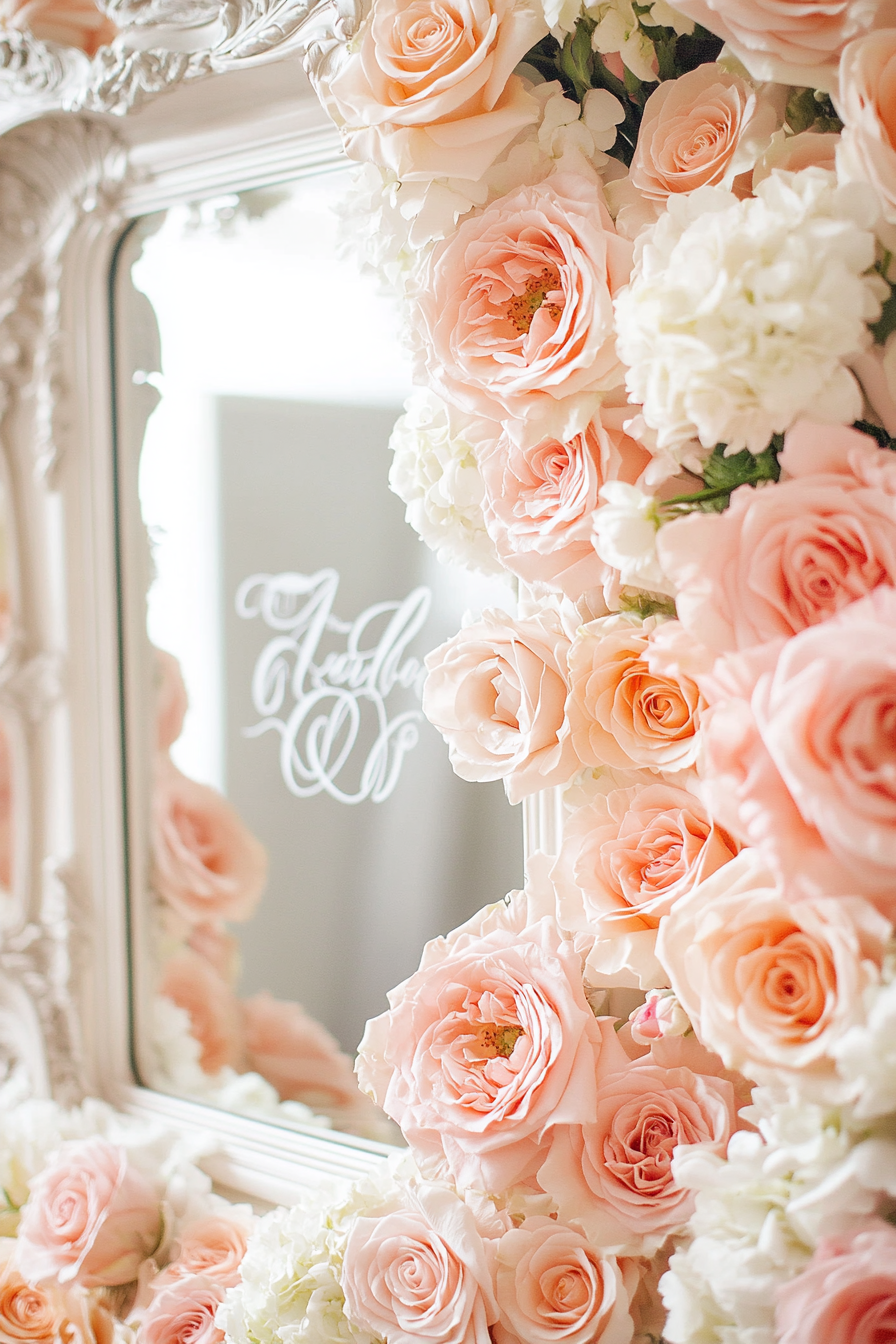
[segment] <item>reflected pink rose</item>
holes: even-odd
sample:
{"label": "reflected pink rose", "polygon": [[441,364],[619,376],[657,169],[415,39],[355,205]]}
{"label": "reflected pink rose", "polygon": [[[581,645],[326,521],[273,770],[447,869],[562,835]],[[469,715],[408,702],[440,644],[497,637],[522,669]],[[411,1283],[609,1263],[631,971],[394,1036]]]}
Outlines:
{"label": "reflected pink rose", "polygon": [[423,713],[448,742],[451,764],[460,778],[477,781],[504,779],[508,797],[513,804],[535,791],[568,781],[579,766],[570,739],[565,713],[567,691],[566,660],[569,641],[555,614],[547,613],[517,622],[501,611],[485,611],[479,620],[462,628],[454,637],[428,655],[423,698]]}
{"label": "reflected pink rose", "polygon": [[665,1069],[648,1058],[601,1082],[595,1117],[585,1124],[554,1129],[551,1147],[537,1181],[554,1198],[564,1219],[578,1223],[590,1239],[609,1251],[651,1255],[668,1234],[686,1223],[693,1208],[693,1192],[676,1186],[671,1170],[672,1156],[679,1145],[706,1143],[723,1156],[735,1120],[733,1086],[723,1079],[695,1073],[686,1067]]}
{"label": "reflected pink rose", "polygon": [[751,169],[760,153],[766,148],[778,120],[774,107],[762,99],[748,82],[710,62],[660,85],[647,100],[630,171],[630,181],[647,199],[663,203],[670,195],[691,192],[705,185],[732,187],[735,177]]}
{"label": "reflected pink rose", "polygon": [[111,43],[118,31],[114,23],[90,0],[4,0],[0,10],[0,24],[6,27],[26,30],[39,40],[79,48],[92,57],[100,47]]}
{"label": "reflected pink rose", "polygon": [[153,1186],[129,1161],[126,1149],[100,1138],[64,1143],[50,1164],[34,1178],[18,1231],[17,1264],[24,1277],[35,1282],[54,1277],[61,1283],[76,1282],[86,1288],[123,1285],[136,1280],[141,1265],[154,1253],[162,1234],[161,1202]]}
{"label": "reflected pink rose", "polygon": [[263,846],[248,830],[232,806],[214,790],[187,778],[167,761],[159,761],[153,800],[153,829],[154,889],[160,898],[191,924],[221,919],[244,920],[250,918],[264,889],[267,873],[267,857]]}
{"label": "reflected pink rose", "polygon": [[155,1295],[140,1324],[140,1344],[221,1344],[225,1332],[215,1324],[215,1315],[225,1296],[225,1289],[223,1283],[203,1275],[194,1275],[177,1281]]}
{"label": "reflected pink rose", "polygon": [[154,1279],[151,1286],[154,1294],[181,1280],[200,1275],[224,1288],[232,1287],[240,1282],[240,1266],[245,1255],[250,1228],[248,1220],[238,1221],[233,1217],[211,1215],[189,1223],[179,1234],[176,1246],[176,1254],[165,1270]]}
{"label": "reflected pink rose", "polygon": [[269,993],[260,993],[242,1002],[242,1008],[248,1066],[261,1075],[276,1088],[282,1099],[300,1101],[314,1109],[348,1107],[366,1103],[355,1080],[352,1063],[329,1032],[297,1003],[276,1000]]}
{"label": "reflected pink rose", "polygon": [[896,590],[883,585],[835,616],[792,637],[721,659],[705,689],[713,707],[704,719],[704,794],[713,813],[747,843],[761,849],[776,870],[799,891],[809,895],[850,893],[869,897],[887,916],[896,913],[892,879],[896,858]]}
{"label": "reflected pink rose", "polygon": [[188,947],[211,966],[218,976],[229,985],[235,985],[240,975],[241,966],[239,942],[223,925],[210,922],[193,925],[188,934]]}
{"label": "reflected pink rose", "polygon": [[845,125],[837,158],[838,170],[845,179],[869,182],[875,190],[886,218],[896,222],[896,102],[893,97],[896,86],[896,27],[884,30],[880,29],[849,44],[843,53],[840,66],[837,110]]}
{"label": "reflected pink rose", "polygon": [[494,1344],[629,1344],[635,1327],[629,1310],[629,1294],[615,1258],[604,1254],[577,1231],[548,1217],[533,1217],[509,1231],[489,1248],[493,1264],[495,1291],[500,1319],[493,1329]]}
{"label": "reflected pink rose", "polygon": [[896,1337],[896,1229],[881,1219],[872,1219],[847,1236],[823,1238],[808,1265],[801,1273],[778,1290],[775,1320],[776,1344],[881,1344]]}
{"label": "reflected pink rose", "polygon": [[244,1056],[244,1044],[239,1005],[229,985],[219,977],[211,966],[193,951],[185,949],[169,958],[164,967],[159,993],[172,1001],[189,1015],[191,1034],[201,1047],[200,1064],[205,1073],[214,1074],[227,1065],[240,1070]]}
{"label": "reflected pink rose", "polygon": [[650,635],[658,624],[653,616],[642,623],[621,616],[601,618],[581,627],[568,653],[570,693],[567,708],[572,742],[579,760],[585,765],[621,767],[639,766],[658,771],[675,771],[691,767],[696,759],[700,716],[703,702],[696,684],[687,677],[652,672],[650,665]]}
{"label": "reflected pink rose", "polygon": [[896,494],[883,492],[874,473],[878,463],[892,467],[892,454],[853,429],[799,423],[788,435],[780,461],[791,477],[770,488],[742,487],[732,493],[730,508],[719,514],[692,514],[663,526],[656,537],[661,564],[677,588],[677,616],[691,637],[715,653],[747,647],[796,632],[826,619],[880,584],[896,582]]}
{"label": "reflected pink rose", "polygon": [[377,0],[339,72],[327,83],[323,97],[341,128],[348,157],[382,165],[406,181],[448,176],[477,180],[522,129],[537,122],[539,106],[513,71],[528,50],[548,31],[541,8],[524,0],[459,0],[455,5],[434,7],[425,0]]}
{"label": "reflected pink rose", "polygon": [[389,995],[390,1010],[369,1022],[360,1048],[357,1069],[362,1087],[399,1125],[419,1160],[437,1169],[444,1165],[458,1184],[498,1193],[531,1175],[545,1155],[550,1125],[584,1123],[596,1105],[595,1079],[598,1060],[625,1058],[609,1020],[597,1021],[583,996],[581,959],[550,918],[543,918],[520,933],[498,928],[482,936],[461,933],[450,945],[440,938],[426,945],[419,970]]}
{"label": "reflected pink rose", "polygon": [[[464,220],[454,234],[432,252],[418,304],[417,314],[429,378],[446,399],[465,410],[498,421],[509,417],[527,424],[533,440],[552,435],[564,441],[583,428],[598,404],[596,394],[621,386],[625,373],[616,353],[612,298],[630,277],[632,245],[617,235],[597,182],[580,175],[561,173],[538,185],[523,187],[491,204],[476,217]],[[589,413],[574,424],[576,409],[584,396]]]}
{"label": "reflected pink rose", "polygon": [[473,1213],[453,1191],[441,1186],[422,1184],[406,1189],[402,1206],[379,1217],[358,1217],[352,1222],[345,1248],[341,1280],[349,1319],[390,1344],[414,1344],[421,1339],[436,1344],[491,1344],[489,1328],[497,1316],[485,1247]]}
{"label": "reflected pink rose", "polygon": [[178,660],[166,650],[154,648],[157,673],[156,713],[157,717],[157,750],[166,752],[180,736],[188,706],[187,692]]}
{"label": "reflected pink rose", "polygon": [[619,478],[633,484],[650,460],[648,452],[623,431],[623,422],[632,417],[632,407],[602,408],[583,432],[564,443],[548,438],[532,447],[521,448],[507,432],[477,455],[484,486],[484,513],[487,530],[505,567],[529,582],[542,582],[574,598],[603,582],[609,568],[598,558],[593,544],[592,514],[599,505],[599,490],[606,481]]}

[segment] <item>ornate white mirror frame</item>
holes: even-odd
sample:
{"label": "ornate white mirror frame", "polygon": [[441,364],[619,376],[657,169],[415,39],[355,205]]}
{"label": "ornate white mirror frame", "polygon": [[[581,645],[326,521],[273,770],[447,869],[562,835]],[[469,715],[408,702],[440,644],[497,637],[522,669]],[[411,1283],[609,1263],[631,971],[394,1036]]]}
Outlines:
{"label": "ornate white mirror frame", "polygon": [[[2,450],[10,497],[15,624],[0,674],[0,697],[11,724],[20,806],[14,892],[0,947],[0,1040],[9,1079],[19,1078],[23,1093],[73,1103],[90,1093],[179,1129],[212,1135],[215,1150],[203,1165],[222,1186],[283,1204],[325,1175],[360,1176],[387,1150],[363,1139],[294,1132],[150,1091],[136,1083],[131,1051],[124,742],[136,670],[120,671],[121,576],[130,562],[116,551],[116,504],[136,482],[115,481],[110,275],[116,247],[130,220],[190,197],[267,185],[335,166],[340,160],[339,138],[318,105],[301,63],[326,61],[334,25],[346,32],[357,19],[352,4],[165,0],[128,6],[112,0],[105,7],[123,34],[93,59],[10,31],[1,41],[0,240]],[[555,806],[552,794],[530,801],[527,828],[549,843]]]}

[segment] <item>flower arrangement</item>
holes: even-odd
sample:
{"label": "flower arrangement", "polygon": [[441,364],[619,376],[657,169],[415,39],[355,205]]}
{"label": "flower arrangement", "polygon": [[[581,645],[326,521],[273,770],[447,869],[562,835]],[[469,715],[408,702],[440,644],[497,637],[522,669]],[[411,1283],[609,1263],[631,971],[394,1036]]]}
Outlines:
{"label": "flower arrangement", "polygon": [[371,0],[358,34],[336,51],[318,90],[357,167],[345,218],[363,259],[399,297],[420,386],[395,429],[391,483],[423,541],[448,561],[519,577],[519,610],[477,613],[429,659],[423,705],[463,779],[504,781],[510,802],[560,787],[565,818],[559,854],[531,856],[525,887],[425,948],[419,970],[390,994],[388,1011],[368,1024],[356,1067],[363,1088],[400,1127],[410,1151],[375,1180],[270,1216],[256,1234],[220,1317],[233,1344],[309,1340],[449,1344],[816,1344],[896,1338],[896,1053],[896,903],[896,272],[896,13],[888,2],[790,5],[754,0],[454,0]]}

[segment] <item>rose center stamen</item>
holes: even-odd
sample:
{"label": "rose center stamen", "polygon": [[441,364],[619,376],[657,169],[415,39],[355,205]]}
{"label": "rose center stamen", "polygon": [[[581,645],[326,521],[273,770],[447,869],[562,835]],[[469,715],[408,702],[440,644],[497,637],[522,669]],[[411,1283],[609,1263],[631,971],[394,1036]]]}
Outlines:
{"label": "rose center stamen", "polygon": [[518,334],[528,334],[535,314],[543,305],[554,321],[559,320],[562,313],[562,305],[554,302],[546,302],[547,295],[560,289],[559,273],[555,267],[545,266],[540,274],[529,278],[522,293],[514,296],[507,301],[505,309],[506,316]]}
{"label": "rose center stamen", "polygon": [[478,1027],[478,1043],[482,1058],[510,1057],[518,1039],[524,1033],[521,1027],[509,1025],[499,1026],[493,1023],[481,1023]]}

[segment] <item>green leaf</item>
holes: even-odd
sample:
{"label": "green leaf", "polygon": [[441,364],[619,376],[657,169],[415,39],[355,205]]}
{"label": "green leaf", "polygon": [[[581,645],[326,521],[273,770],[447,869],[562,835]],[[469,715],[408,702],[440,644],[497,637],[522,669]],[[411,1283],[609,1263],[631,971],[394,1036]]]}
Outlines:
{"label": "green leaf", "polygon": [[798,87],[793,89],[788,100],[785,116],[786,123],[794,133],[800,133],[813,128],[820,132],[839,132],[842,128],[842,124],[827,93],[807,87]]}
{"label": "green leaf", "polygon": [[619,611],[635,613],[642,619],[659,614],[670,617],[675,617],[676,613],[675,603],[672,599],[658,596],[653,596],[647,592],[623,592],[619,598]]}
{"label": "green leaf", "polygon": [[853,423],[853,428],[875,439],[880,447],[896,451],[896,439],[892,438],[884,428],[864,420],[859,420]]}
{"label": "green leaf", "polygon": [[896,328],[896,290],[891,286],[890,297],[883,303],[881,315],[877,322],[870,324],[869,328],[873,335],[876,344],[884,345],[889,337]]}
{"label": "green leaf", "polygon": [[726,445],[718,443],[704,465],[704,489],[690,494],[678,496],[659,504],[660,511],[676,515],[694,511],[721,512],[729,506],[731,492],[742,485],[755,486],[765,481],[778,481],[780,474],[778,455],[783,446],[783,435],[775,435],[769,445],[761,454],[755,455],[745,449],[729,456],[724,455]]}

